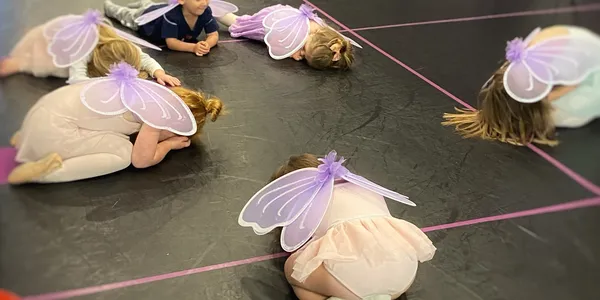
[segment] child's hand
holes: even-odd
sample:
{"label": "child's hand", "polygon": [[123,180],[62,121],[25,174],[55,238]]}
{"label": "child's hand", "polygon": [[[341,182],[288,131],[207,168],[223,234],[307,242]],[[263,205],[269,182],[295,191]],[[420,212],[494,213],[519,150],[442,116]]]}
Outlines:
{"label": "child's hand", "polygon": [[210,52],[210,48],[209,44],[205,41],[201,41],[197,43],[195,48],[195,52],[197,56],[202,56],[207,54]]}
{"label": "child's hand", "polygon": [[159,84],[163,85],[178,86],[182,85],[181,84],[180,80],[175,77],[171,76],[167,74],[162,70],[157,70],[154,75],[154,76]]}
{"label": "child's hand", "polygon": [[182,136],[174,136],[162,142],[166,143],[170,146],[171,150],[177,150],[182,149],[187,147],[191,145],[191,141],[188,137]]}

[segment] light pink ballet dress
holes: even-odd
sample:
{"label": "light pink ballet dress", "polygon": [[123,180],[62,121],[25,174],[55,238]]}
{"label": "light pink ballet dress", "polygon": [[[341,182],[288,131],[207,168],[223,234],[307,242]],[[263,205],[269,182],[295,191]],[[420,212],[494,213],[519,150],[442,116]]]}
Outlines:
{"label": "light pink ballet dress", "polygon": [[[20,72],[29,73],[37,77],[45,77],[52,76],[62,78],[68,78],[68,83],[72,83],[83,80],[88,79],[87,72],[87,65],[91,58],[91,54],[87,57],[67,68],[60,68],[54,65],[52,58],[48,53],[48,46],[50,42],[44,35],[44,28],[62,20],[65,16],[61,16],[51,20],[42,25],[38,26],[26,33],[24,37],[18,42],[9,55],[12,58],[16,58],[20,66]],[[142,70],[146,71],[152,76],[158,70],[164,70],[158,62],[142,51],[138,46],[134,45],[140,51],[140,65]]]}
{"label": "light pink ballet dress", "polygon": [[101,115],[90,110],[84,106],[80,99],[80,92],[86,84],[75,84],[62,87],[42,97],[29,111],[24,120],[16,142],[17,153],[16,160],[21,163],[39,160],[52,153],[58,153],[64,162],[61,168],[41,178],[34,180],[38,182],[61,182],[79,180],[103,175],[115,172],[128,167],[131,162],[132,144],[129,139],[130,135],[140,130],[141,124],[128,112],[120,115],[112,116]]}
{"label": "light pink ballet dress", "polygon": [[293,269],[292,278],[302,282],[322,264],[327,271],[349,290],[361,299],[371,297],[404,293],[414,281],[419,263],[430,260],[434,255],[436,250],[429,238],[416,226],[408,222],[392,217],[382,196],[351,183],[341,183],[335,185],[331,202],[324,218],[311,241],[299,250]]}

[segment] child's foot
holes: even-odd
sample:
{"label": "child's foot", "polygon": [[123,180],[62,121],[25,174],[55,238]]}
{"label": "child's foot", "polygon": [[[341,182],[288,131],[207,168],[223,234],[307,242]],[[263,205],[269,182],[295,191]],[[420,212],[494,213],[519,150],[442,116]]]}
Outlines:
{"label": "child's foot", "polygon": [[17,167],[9,174],[8,179],[9,184],[21,184],[31,182],[36,179],[42,177],[55,171],[62,166],[62,158],[56,153],[52,153],[44,158],[34,162],[30,162],[22,164]]}
{"label": "child's foot", "polygon": [[18,72],[20,67],[19,64],[16,59],[9,57],[2,57],[4,58],[0,58],[0,78],[6,77],[14,74]]}
{"label": "child's foot", "polygon": [[10,144],[12,147],[16,147],[16,146],[19,142],[20,135],[20,131],[18,131],[14,133],[10,140]]}

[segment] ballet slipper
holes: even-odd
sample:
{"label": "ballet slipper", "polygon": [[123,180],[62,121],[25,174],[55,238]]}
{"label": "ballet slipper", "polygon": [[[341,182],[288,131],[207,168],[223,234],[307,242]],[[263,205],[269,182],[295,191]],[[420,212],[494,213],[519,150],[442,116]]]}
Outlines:
{"label": "ballet slipper", "polygon": [[7,77],[14,74],[19,72],[20,68],[18,61],[16,59],[9,57],[4,57],[0,58],[0,78]]}
{"label": "ballet slipper", "polygon": [[18,131],[14,133],[10,140],[10,144],[12,147],[16,147],[19,142],[20,136],[20,131]]}
{"label": "ballet slipper", "polygon": [[36,179],[44,176],[53,172],[62,167],[62,158],[56,153],[51,153],[42,159],[33,162],[29,162],[22,164],[17,167],[9,174],[8,179],[9,184],[20,184],[32,182]]}

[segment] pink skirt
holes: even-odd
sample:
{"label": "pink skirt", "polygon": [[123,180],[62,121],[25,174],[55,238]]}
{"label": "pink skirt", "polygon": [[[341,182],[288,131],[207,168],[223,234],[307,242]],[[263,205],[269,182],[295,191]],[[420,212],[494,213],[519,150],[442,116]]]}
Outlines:
{"label": "pink skirt", "polygon": [[323,264],[326,270],[351,291],[360,297],[376,295],[391,295],[405,292],[410,286],[414,280],[419,262],[428,261],[434,256],[436,249],[426,235],[416,226],[408,222],[391,217],[373,217],[348,220],[333,226],[321,237],[310,242],[300,250],[293,269],[292,277],[301,282],[307,279],[310,274]]}
{"label": "pink skirt", "polygon": [[63,78],[68,78],[69,74],[68,68],[59,68],[54,65],[52,58],[48,53],[48,42],[43,33],[44,27],[57,19],[53,19],[45,24],[36,27],[29,31],[25,35],[12,50],[9,56],[17,60],[20,65],[20,71],[22,72],[31,74],[37,77],[44,77],[53,76]]}

